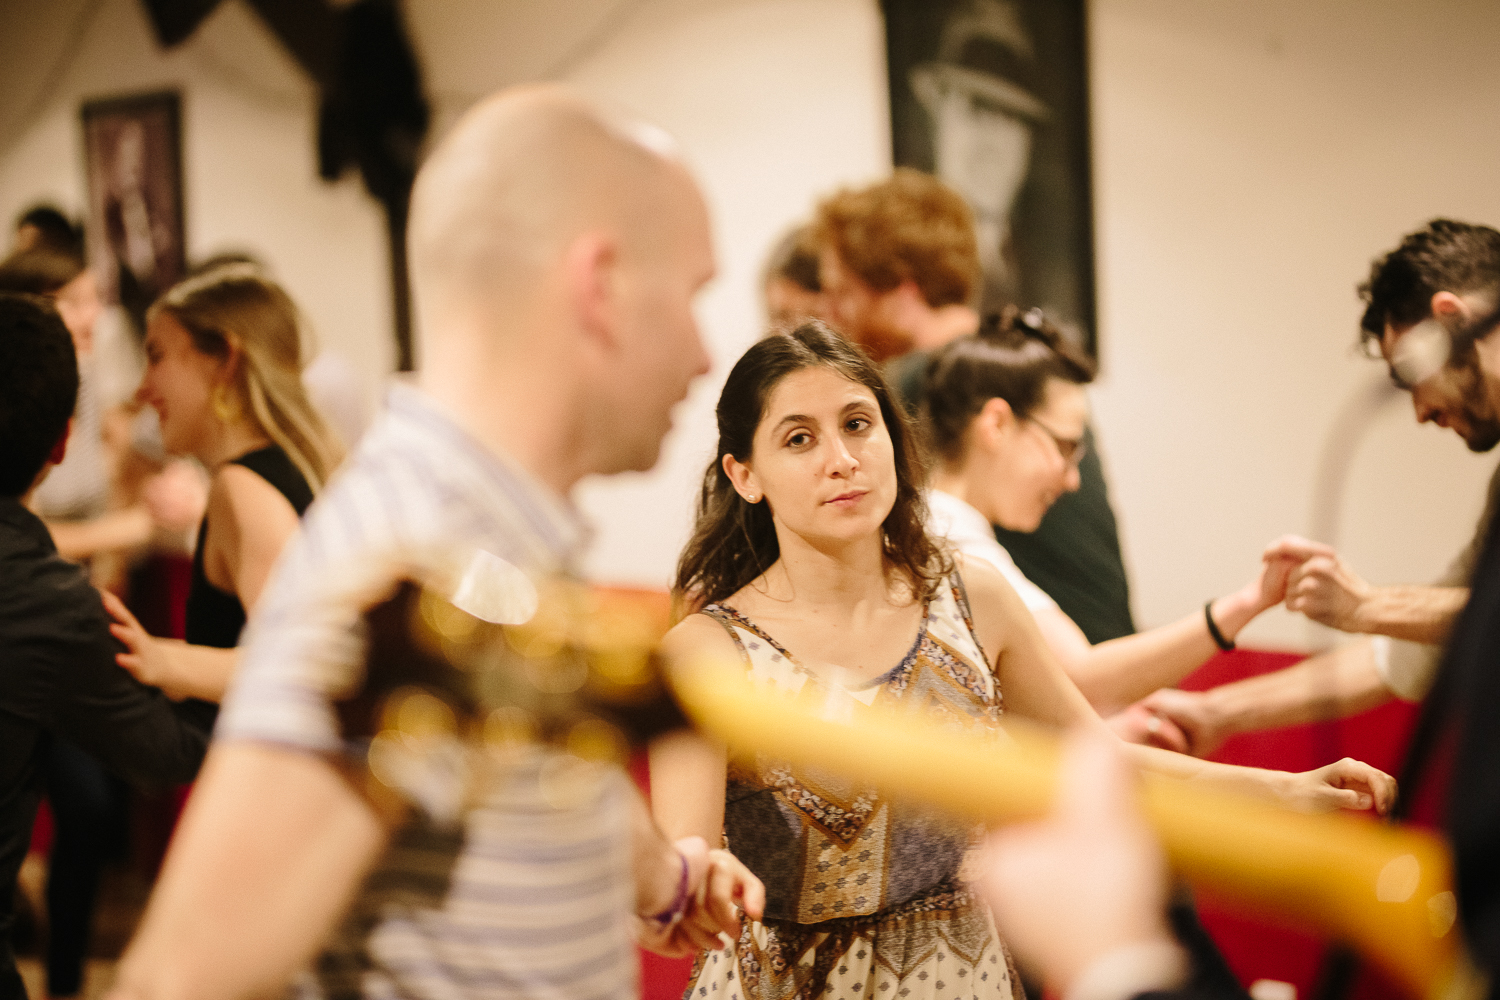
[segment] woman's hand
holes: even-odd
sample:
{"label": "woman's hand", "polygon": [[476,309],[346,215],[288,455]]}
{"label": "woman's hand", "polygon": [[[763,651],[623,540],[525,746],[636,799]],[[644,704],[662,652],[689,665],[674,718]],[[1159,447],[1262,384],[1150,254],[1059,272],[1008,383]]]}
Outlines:
{"label": "woman's hand", "polygon": [[1366,810],[1373,807],[1379,815],[1385,815],[1395,802],[1397,791],[1396,779],[1370,765],[1347,757],[1324,767],[1305,772],[1283,775],[1287,779],[1277,794],[1284,804],[1304,812],[1321,812],[1336,809]]}
{"label": "woman's hand", "polygon": [[1210,612],[1215,624],[1223,635],[1233,642],[1242,629],[1263,612],[1282,603],[1286,599],[1289,578],[1297,565],[1296,560],[1269,551],[1263,557],[1261,565],[1255,577],[1237,590],[1221,596],[1212,603]]}
{"label": "woman's hand", "polygon": [[1266,610],[1283,602],[1287,595],[1290,576],[1297,564],[1294,559],[1278,556],[1268,556],[1263,559],[1261,571],[1257,581],[1260,610]]}
{"label": "woman's hand", "polygon": [[1264,555],[1259,572],[1256,577],[1242,588],[1240,593],[1252,611],[1251,618],[1281,603],[1286,599],[1289,576],[1298,564],[1296,560],[1277,553],[1269,552]]}
{"label": "woman's hand", "polygon": [[638,943],[651,951],[671,957],[680,957],[702,950],[714,950],[726,947],[722,935],[728,935],[731,942],[739,938],[741,912],[755,919],[763,917],[765,894],[764,886],[754,874],[727,850],[709,850],[701,837],[689,837],[676,841],[674,845],[688,863],[690,900],[682,916],[665,927],[656,927],[649,921],[643,921]]}
{"label": "woman's hand", "polygon": [[147,479],[142,489],[142,499],[158,540],[172,551],[192,552],[194,531],[202,520],[206,505],[207,489],[201,472],[185,460],[172,460],[160,471]]}
{"label": "woman's hand", "polygon": [[108,592],[101,592],[105,608],[117,622],[109,627],[111,632],[129,651],[116,655],[118,665],[130,672],[141,683],[161,689],[169,697],[179,701],[188,694],[180,688],[171,647],[183,644],[178,641],[154,637],[147,632],[119,598]]}

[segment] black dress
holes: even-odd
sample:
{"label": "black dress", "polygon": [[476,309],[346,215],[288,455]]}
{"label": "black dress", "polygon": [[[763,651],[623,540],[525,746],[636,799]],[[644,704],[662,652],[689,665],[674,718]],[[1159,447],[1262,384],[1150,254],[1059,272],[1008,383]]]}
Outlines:
{"label": "black dress", "polygon": [[[207,579],[204,568],[204,557],[207,523],[206,518],[200,526],[194,553],[190,588],[186,604],[185,639],[188,644],[230,649],[236,646],[246,621],[245,609],[237,595],[217,588]],[[278,490],[301,518],[312,501],[312,491],[303,475],[280,447],[273,445],[241,456],[230,461],[254,472]],[[192,715],[206,727],[211,727],[217,715],[218,705],[205,701],[190,698],[184,703],[190,707]]]}

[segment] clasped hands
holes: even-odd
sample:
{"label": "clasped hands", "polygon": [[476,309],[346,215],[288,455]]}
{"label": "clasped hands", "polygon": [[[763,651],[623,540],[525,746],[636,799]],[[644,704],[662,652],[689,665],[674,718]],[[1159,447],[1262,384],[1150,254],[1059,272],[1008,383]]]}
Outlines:
{"label": "clasped hands", "polygon": [[1255,579],[1231,596],[1256,614],[1283,603],[1289,611],[1301,613],[1313,621],[1346,632],[1366,632],[1363,611],[1372,588],[1345,563],[1331,546],[1294,535],[1284,535],[1271,542],[1263,551],[1261,568]]}
{"label": "clasped hands", "polygon": [[1372,588],[1348,567],[1331,546],[1288,534],[1272,542],[1262,555],[1265,562],[1279,561],[1290,566],[1284,598],[1287,610],[1301,613],[1313,621],[1346,632],[1367,632],[1363,618],[1363,608]]}
{"label": "clasped hands", "polygon": [[1371,591],[1370,586],[1347,566],[1331,546],[1294,535],[1284,535],[1268,544],[1262,554],[1262,565],[1257,577],[1235,595],[1257,614],[1283,602],[1289,611],[1301,613],[1314,621],[1345,632],[1363,632],[1362,609]]}

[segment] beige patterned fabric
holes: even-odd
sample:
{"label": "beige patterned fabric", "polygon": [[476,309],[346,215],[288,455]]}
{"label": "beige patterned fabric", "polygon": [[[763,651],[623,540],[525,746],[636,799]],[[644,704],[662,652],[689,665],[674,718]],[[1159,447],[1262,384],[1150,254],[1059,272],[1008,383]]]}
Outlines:
{"label": "beige patterned fabric", "polygon": [[[748,922],[733,948],[700,956],[684,1000],[1020,1000],[1020,987],[988,912],[959,879],[959,870],[974,831],[941,815],[883,798],[874,790],[832,774],[759,757],[731,765],[726,795],[725,834],[727,846],[767,884],[766,920]],[[955,574],[927,603],[917,637],[901,663],[867,686],[849,689],[829,685],[808,670],[755,623],[728,606],[710,605],[702,611],[720,622],[740,646],[751,680],[829,715],[849,717],[871,709],[917,713],[947,726],[996,728],[1003,701],[974,634],[961,582]]]}

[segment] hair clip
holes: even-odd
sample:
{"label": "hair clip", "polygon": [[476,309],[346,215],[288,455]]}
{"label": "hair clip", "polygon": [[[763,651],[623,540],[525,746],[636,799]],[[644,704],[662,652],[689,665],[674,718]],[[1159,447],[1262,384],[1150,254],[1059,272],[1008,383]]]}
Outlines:
{"label": "hair clip", "polygon": [[1046,319],[1044,312],[1040,307],[1034,307],[1018,315],[1015,322],[1036,334],[1046,336],[1047,332],[1045,327]]}

